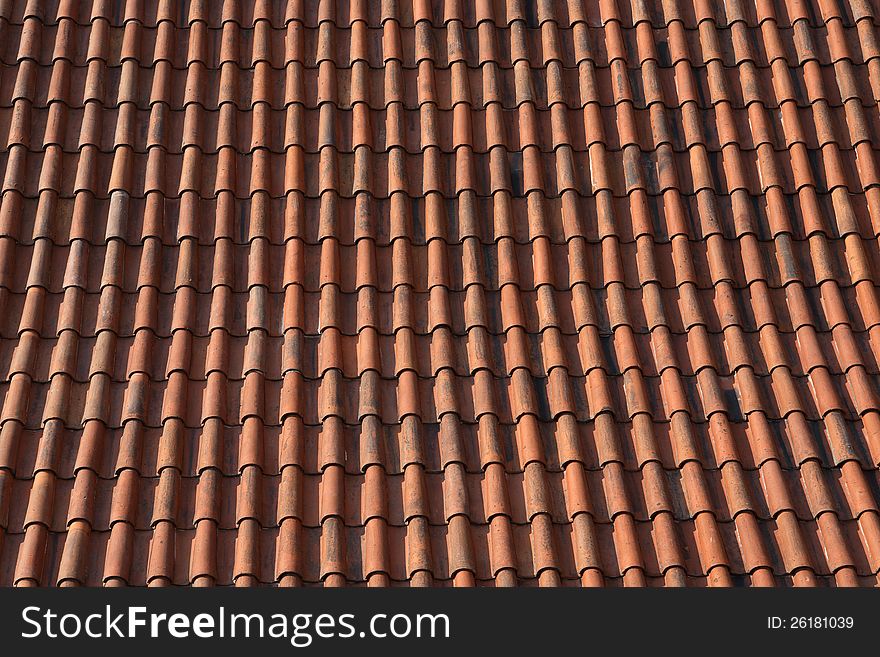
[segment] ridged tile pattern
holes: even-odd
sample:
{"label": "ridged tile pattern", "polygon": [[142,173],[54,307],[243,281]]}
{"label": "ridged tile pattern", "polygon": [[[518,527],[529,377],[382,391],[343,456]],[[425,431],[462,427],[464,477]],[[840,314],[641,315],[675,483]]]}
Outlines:
{"label": "ridged tile pattern", "polygon": [[0,376],[0,585],[174,586],[877,586],[880,567],[880,249],[880,5],[874,0],[240,0],[4,1],[0,2]]}

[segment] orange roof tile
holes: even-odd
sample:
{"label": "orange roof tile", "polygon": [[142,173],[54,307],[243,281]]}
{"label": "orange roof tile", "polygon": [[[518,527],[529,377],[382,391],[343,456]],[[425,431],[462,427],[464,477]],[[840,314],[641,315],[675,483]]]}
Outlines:
{"label": "orange roof tile", "polygon": [[880,111],[880,4],[875,0],[656,0],[288,0],[76,2],[0,1],[0,165],[0,585],[877,585],[880,568],[880,249]]}

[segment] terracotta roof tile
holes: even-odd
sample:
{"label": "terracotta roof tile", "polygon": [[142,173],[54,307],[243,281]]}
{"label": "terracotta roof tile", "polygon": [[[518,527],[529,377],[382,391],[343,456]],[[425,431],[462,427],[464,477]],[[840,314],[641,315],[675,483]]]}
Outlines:
{"label": "terracotta roof tile", "polygon": [[878,173],[875,150],[880,141],[880,8],[873,0],[784,2],[476,0],[92,3],[0,2],[0,373],[0,585],[338,585],[579,586],[877,585],[880,568],[880,346]]}

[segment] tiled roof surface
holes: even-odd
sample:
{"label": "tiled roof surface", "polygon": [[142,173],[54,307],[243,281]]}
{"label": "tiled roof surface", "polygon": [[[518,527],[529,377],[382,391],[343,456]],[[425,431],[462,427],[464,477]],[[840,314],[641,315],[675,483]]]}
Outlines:
{"label": "tiled roof surface", "polygon": [[418,0],[31,2],[0,1],[0,124],[2,187],[0,223],[0,585],[117,585],[877,585],[880,568],[880,388],[880,250],[880,111],[880,6],[872,0],[659,0]]}

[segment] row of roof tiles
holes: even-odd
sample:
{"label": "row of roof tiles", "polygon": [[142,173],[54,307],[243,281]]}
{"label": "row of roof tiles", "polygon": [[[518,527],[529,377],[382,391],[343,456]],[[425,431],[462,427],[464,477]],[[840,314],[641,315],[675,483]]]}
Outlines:
{"label": "row of roof tiles", "polygon": [[[598,255],[596,244],[603,243],[611,255],[619,251],[628,258],[652,247],[668,254],[672,240],[679,240],[678,249],[690,243],[698,260],[705,260],[713,247],[699,243],[714,237],[725,240],[727,248],[739,249],[752,264],[763,243],[781,238],[790,252],[803,248],[798,243],[821,235],[831,240],[857,238],[870,242],[880,234],[880,223],[872,189],[861,195],[837,189],[831,193],[750,195],[741,189],[732,194],[666,195],[597,196],[568,193],[550,199],[537,190],[526,198],[505,194],[483,198],[466,189],[453,200],[434,194],[414,198],[399,194],[383,199],[365,193],[349,199],[335,194],[271,198],[263,193],[239,199],[227,190],[207,199],[190,193],[178,198],[157,191],[145,197],[115,194],[117,206],[123,198],[136,222],[109,222],[110,199],[85,190],[72,198],[50,193],[30,197],[10,193],[5,211],[0,208],[0,236],[27,247],[42,239],[59,246],[69,245],[72,239],[100,247],[116,236],[137,249],[177,247],[183,239],[193,239],[199,247],[214,246],[213,257],[224,259],[222,239],[241,246],[264,238],[272,248],[299,239],[290,248],[312,247],[333,238],[333,248],[347,249],[367,239],[381,249],[403,239],[416,251],[435,240],[459,250],[467,244],[491,245],[507,239],[520,246],[545,237],[552,247],[570,243],[575,252],[567,258],[575,263],[581,248]],[[777,257],[764,262],[765,272],[749,279],[779,280]],[[808,276],[813,269],[802,255],[787,260],[797,262]],[[477,265],[452,263],[456,271],[479,271]],[[629,283],[631,272],[614,273],[610,279]],[[46,221],[50,197],[56,221]],[[571,269],[599,267],[584,260]],[[744,272],[745,266],[731,261],[725,266]],[[562,275],[557,286],[567,289],[568,275]],[[663,263],[651,264],[649,271],[663,270]],[[688,280],[695,281],[705,274],[694,271]],[[859,258],[873,258],[867,247]],[[617,272],[612,261],[601,265]],[[48,289],[57,289],[50,281],[43,284]],[[214,221],[199,221],[199,217],[212,217]],[[350,280],[346,273],[337,280]],[[748,270],[760,271],[754,264]]]}
{"label": "row of roof tiles", "polygon": [[[211,28],[199,23],[183,28],[164,22],[152,28],[133,21],[124,27],[111,27],[104,23],[80,25],[66,18],[54,26],[30,20],[19,26],[0,20],[0,28],[10,39],[1,55],[3,63],[14,64],[28,59],[47,66],[60,59],[82,67],[95,60],[116,67],[129,60],[170,63],[179,70],[198,63],[217,69],[229,63],[249,68],[264,62],[277,69],[293,64],[313,69],[326,61],[344,69],[362,61],[377,69],[395,60],[407,68],[417,68],[422,62],[433,68],[447,68],[460,62],[474,68],[489,63],[508,69],[520,62],[534,68],[544,68],[554,61],[571,68],[588,61],[601,68],[620,60],[635,68],[652,61],[666,67],[685,62],[701,67],[716,62],[735,67],[747,61],[766,68],[779,60],[801,66],[812,60],[825,65],[846,61],[861,65],[880,56],[869,31],[837,21],[816,28],[800,22],[791,27],[774,26],[779,38],[768,43],[757,37],[768,27],[738,23],[730,27],[688,28],[676,23],[655,29],[643,22],[634,27],[618,26],[614,35],[609,34],[610,25],[530,28],[516,22],[507,28],[467,28],[458,23],[436,28],[424,23],[402,28],[395,21],[372,27],[361,21],[345,28],[323,23],[321,30],[304,30],[299,22],[275,29],[263,21],[248,29],[229,22],[222,28]],[[95,31],[102,24],[107,36]]]}
{"label": "row of roof tiles", "polygon": [[864,20],[876,21],[876,6],[872,0],[856,0],[846,3],[825,0],[815,3],[800,0],[782,3],[764,0],[755,3],[733,2],[718,4],[706,0],[684,3],[671,1],[618,3],[608,0],[587,4],[579,0],[476,0],[417,0],[413,2],[394,0],[335,0],[272,2],[268,0],[224,2],[149,0],[135,4],[100,1],[92,3],[91,11],[74,0],[29,0],[25,3],[6,0],[0,7],[0,16],[17,25],[32,17],[50,25],[64,18],[83,23],[102,17],[115,26],[134,20],[152,26],[164,20],[183,27],[199,21],[215,26],[229,21],[245,26],[264,20],[276,26],[291,21],[301,21],[306,27],[317,28],[323,21],[346,26],[360,20],[376,26],[393,19],[408,27],[424,20],[436,25],[457,21],[472,27],[486,20],[499,28],[519,20],[535,28],[549,21],[563,26],[583,23],[599,28],[612,19],[632,26],[644,22],[662,26],[678,20],[693,27],[708,19],[723,25],[745,22],[754,24],[771,18],[786,26],[803,20],[814,26],[837,18],[847,24]]}

